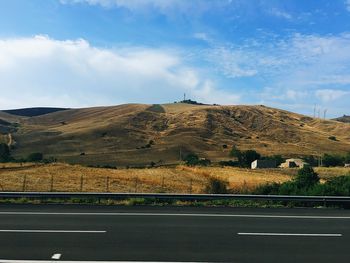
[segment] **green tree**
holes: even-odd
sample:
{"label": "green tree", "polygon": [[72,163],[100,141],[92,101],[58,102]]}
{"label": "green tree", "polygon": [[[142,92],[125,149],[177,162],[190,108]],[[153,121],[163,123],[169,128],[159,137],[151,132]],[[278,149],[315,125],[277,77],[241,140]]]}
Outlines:
{"label": "green tree", "polygon": [[197,165],[199,161],[199,157],[195,154],[188,154],[184,159],[184,160],[186,164],[187,165],[192,166]]}
{"label": "green tree", "polygon": [[343,166],[344,164],[344,160],[342,156],[338,155],[324,154],[322,161],[324,166],[328,167],[333,166]]}
{"label": "green tree", "polygon": [[298,188],[309,188],[313,186],[318,183],[320,179],[318,175],[313,169],[311,166],[306,165],[298,171],[298,175],[297,176],[294,180],[295,183]]}
{"label": "green tree", "polygon": [[242,163],[242,152],[234,146],[233,146],[229,154],[230,157],[232,157],[236,158],[239,163]]}
{"label": "green tree", "polygon": [[242,153],[242,166],[245,167],[250,167],[252,162],[261,158],[261,155],[257,152],[254,150],[248,150]]}
{"label": "green tree", "polygon": [[11,160],[10,150],[7,144],[3,143],[0,143],[0,162],[7,162]]}

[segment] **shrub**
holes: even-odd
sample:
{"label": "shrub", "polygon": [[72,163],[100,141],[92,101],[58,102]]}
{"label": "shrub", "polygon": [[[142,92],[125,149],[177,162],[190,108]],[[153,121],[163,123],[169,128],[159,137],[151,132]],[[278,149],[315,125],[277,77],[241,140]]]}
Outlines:
{"label": "shrub", "polygon": [[211,164],[211,161],[208,159],[204,158],[200,158],[195,154],[188,154],[184,160],[186,164],[187,165],[192,166],[199,165],[203,166],[207,166]]}
{"label": "shrub", "polygon": [[7,162],[11,160],[10,150],[7,144],[3,143],[0,143],[0,162]]}
{"label": "shrub", "polygon": [[280,155],[272,155],[274,156],[269,156],[262,158],[266,160],[271,160],[275,161],[277,166],[278,166],[284,162],[286,160]]}
{"label": "shrub", "polygon": [[334,166],[343,166],[344,164],[344,160],[342,156],[338,155],[324,154],[322,161],[323,161],[323,165],[327,167]]}
{"label": "shrub", "polygon": [[32,153],[28,155],[27,160],[29,162],[39,162],[43,160],[43,154],[38,152],[34,152],[36,153]]}
{"label": "shrub", "polygon": [[228,192],[227,187],[228,183],[225,181],[215,178],[210,178],[210,179],[206,188],[205,191],[210,194],[225,194]]}
{"label": "shrub", "polygon": [[221,166],[227,166],[238,167],[239,165],[240,164],[236,161],[230,160],[228,161],[220,161],[219,164]]}
{"label": "shrub", "polygon": [[254,150],[241,151],[234,146],[231,150],[229,154],[230,157],[236,157],[240,167],[250,167],[252,162],[261,158],[261,155],[257,152]]}
{"label": "shrub", "polygon": [[330,140],[337,141],[337,138],[335,136],[331,136],[327,138]]}
{"label": "shrub", "polygon": [[308,188],[318,183],[320,179],[318,175],[313,169],[311,166],[306,165],[298,171],[298,175],[297,176],[294,180],[295,184],[300,188]]}

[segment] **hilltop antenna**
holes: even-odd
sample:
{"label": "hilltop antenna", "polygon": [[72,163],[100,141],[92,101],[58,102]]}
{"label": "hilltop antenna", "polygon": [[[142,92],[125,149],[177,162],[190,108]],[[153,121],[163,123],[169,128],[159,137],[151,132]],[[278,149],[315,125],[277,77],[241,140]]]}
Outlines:
{"label": "hilltop antenna", "polygon": [[184,100],[182,101],[186,101],[186,93],[184,93]]}
{"label": "hilltop antenna", "polygon": [[324,121],[326,118],[326,116],[328,109],[325,109],[324,112]]}

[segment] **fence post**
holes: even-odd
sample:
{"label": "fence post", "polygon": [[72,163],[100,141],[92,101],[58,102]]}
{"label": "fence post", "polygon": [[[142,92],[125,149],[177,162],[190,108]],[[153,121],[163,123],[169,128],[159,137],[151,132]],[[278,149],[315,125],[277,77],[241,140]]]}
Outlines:
{"label": "fence post", "polygon": [[165,185],[164,181],[165,179],[163,174],[162,176],[162,191],[164,191],[164,187]]}
{"label": "fence post", "polygon": [[107,175],[106,180],[106,192],[109,192],[109,178]]}
{"label": "fence post", "polygon": [[84,184],[83,180],[83,178],[84,180],[83,175],[81,175],[80,182],[80,192],[83,192],[83,182]]}
{"label": "fence post", "polygon": [[52,173],[51,175],[50,188],[50,192],[53,192],[53,182],[54,184],[53,180],[54,180]]}
{"label": "fence post", "polygon": [[26,190],[26,184],[27,178],[26,173],[23,178],[23,180],[22,191],[25,192]]}
{"label": "fence post", "polygon": [[135,193],[137,193],[138,185],[138,177],[135,177]]}

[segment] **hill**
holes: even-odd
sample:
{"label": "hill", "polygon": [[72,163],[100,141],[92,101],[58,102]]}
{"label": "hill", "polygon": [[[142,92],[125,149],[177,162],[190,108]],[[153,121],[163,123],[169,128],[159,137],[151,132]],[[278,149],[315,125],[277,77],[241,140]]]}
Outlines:
{"label": "hill", "polygon": [[333,119],[340,122],[349,123],[350,123],[350,116],[344,115],[343,116],[335,119]]}
{"label": "hill", "polygon": [[19,109],[7,110],[3,110],[3,112],[14,115],[21,116],[31,117],[43,115],[56,112],[59,111],[68,110],[64,108],[59,108],[41,107],[37,107],[35,108],[27,108]]}
{"label": "hill", "polygon": [[[108,107],[100,107],[64,110],[39,116],[20,119],[18,127],[12,134],[12,151],[15,157],[23,157],[32,152],[41,152],[47,156],[52,156],[61,161],[94,165],[132,166],[149,164],[153,162],[157,164],[177,163],[182,157],[191,152],[215,161],[226,159],[230,148],[234,145],[243,150],[254,149],[265,155],[281,154],[287,157],[326,153],[344,153],[350,150],[350,125],[336,121],[316,119],[282,110],[261,106],[228,106],[196,105],[181,103],[157,105],[130,104]],[[337,140],[330,140],[329,136],[335,136]]]}

